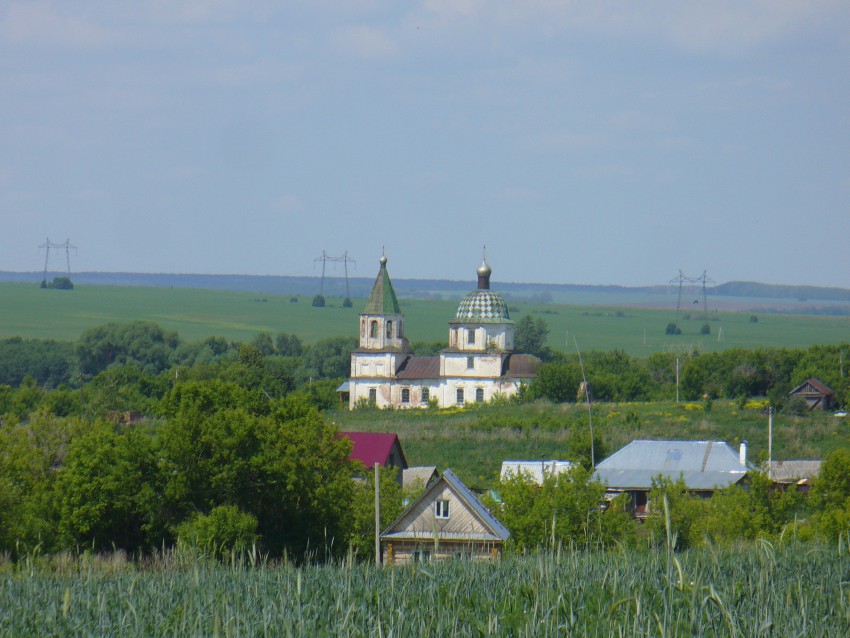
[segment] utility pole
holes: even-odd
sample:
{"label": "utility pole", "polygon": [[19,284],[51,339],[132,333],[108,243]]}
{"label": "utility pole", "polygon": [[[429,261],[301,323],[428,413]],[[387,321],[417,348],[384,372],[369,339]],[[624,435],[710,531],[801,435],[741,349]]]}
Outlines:
{"label": "utility pole", "polygon": [[377,461],[374,465],[375,493],[375,559],[377,568],[381,566],[380,541],[380,465]]}
{"label": "utility pole", "polygon": [[768,412],[768,480],[772,479],[772,440],[773,418],[773,407],[769,405]]}

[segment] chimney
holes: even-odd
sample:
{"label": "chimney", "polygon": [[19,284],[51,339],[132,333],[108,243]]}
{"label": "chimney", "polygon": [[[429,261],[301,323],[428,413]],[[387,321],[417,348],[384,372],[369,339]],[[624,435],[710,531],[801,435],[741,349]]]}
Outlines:
{"label": "chimney", "polygon": [[747,441],[745,440],[740,443],[739,452],[739,461],[742,466],[746,466],[747,460]]}

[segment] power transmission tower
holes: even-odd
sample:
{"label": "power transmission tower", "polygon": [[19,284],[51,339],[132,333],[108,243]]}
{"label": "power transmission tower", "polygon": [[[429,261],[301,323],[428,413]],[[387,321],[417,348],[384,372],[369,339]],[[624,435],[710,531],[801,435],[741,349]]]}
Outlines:
{"label": "power transmission tower", "polygon": [[[686,277],[680,268],[678,276],[671,279],[669,283],[677,285],[678,288],[676,313],[678,318],[681,311],[682,296],[688,289],[693,290],[698,284],[701,288],[703,318],[708,321],[707,285],[716,283],[707,276],[707,271],[704,270],[702,274],[698,277]],[[700,300],[698,298],[693,300],[692,305],[699,304]]]}
{"label": "power transmission tower", "polygon": [[356,269],[356,261],[348,257],[347,250],[341,257],[333,257],[329,255],[323,250],[322,255],[314,260],[314,266],[316,262],[322,262],[322,275],[319,296],[324,297],[324,288],[327,265],[328,261],[334,264],[342,262],[344,267],[345,274],[346,296],[343,305],[347,307],[351,306],[348,271],[348,263],[354,264]]}
{"label": "power transmission tower", "polygon": [[73,250],[76,254],[77,247],[70,244],[70,240],[68,239],[63,243],[52,243],[48,236],[45,243],[39,246],[39,249],[45,249],[45,259],[42,286],[46,286],[47,282],[47,276],[49,261],[50,249],[64,249],[66,256],[66,270],[69,281],[71,276],[70,261],[70,251]]}

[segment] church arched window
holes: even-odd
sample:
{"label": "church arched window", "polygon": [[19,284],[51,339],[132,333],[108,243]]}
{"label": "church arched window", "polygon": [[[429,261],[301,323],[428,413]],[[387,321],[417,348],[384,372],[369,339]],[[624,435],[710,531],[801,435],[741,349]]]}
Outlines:
{"label": "church arched window", "polygon": [[389,319],[386,324],[386,337],[391,339],[392,335],[392,330],[393,322]]}
{"label": "church arched window", "polygon": [[376,338],[378,333],[378,324],[377,320],[372,320],[370,326],[370,337],[372,338]]}

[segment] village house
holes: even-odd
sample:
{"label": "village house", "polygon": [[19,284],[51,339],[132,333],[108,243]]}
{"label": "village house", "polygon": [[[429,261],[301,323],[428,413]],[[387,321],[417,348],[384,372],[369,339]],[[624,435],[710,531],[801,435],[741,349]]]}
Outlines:
{"label": "village house", "polygon": [[803,493],[808,493],[813,480],[819,476],[822,460],[781,460],[779,461],[765,462],[762,467],[771,482],[780,489],[784,490],[791,489]]}
{"label": "village house", "polygon": [[383,561],[388,565],[452,558],[466,558],[480,560],[492,560],[500,557],[504,543],[511,534],[504,526],[459,479],[451,470],[445,470],[439,479],[426,488],[380,536]]}
{"label": "village house", "polygon": [[502,462],[500,473],[500,481],[505,481],[517,476],[526,477],[538,485],[542,485],[545,479],[549,477],[556,477],[561,474],[567,472],[574,467],[573,463],[569,461],[550,460],[548,461],[542,459],[537,461],[531,460],[522,461],[516,460],[507,460]]}
{"label": "village house", "polygon": [[347,396],[350,409],[363,402],[381,408],[421,408],[433,403],[440,407],[456,406],[489,401],[498,396],[511,396],[535,377],[540,361],[533,355],[514,353],[514,326],[503,298],[490,289],[491,268],[484,260],[478,270],[478,287],[463,298],[458,307],[455,318],[449,322],[449,346],[434,357],[417,357],[411,352],[404,328],[404,319],[387,270],[387,258],[382,255],[378,274],[365,309],[359,316],[359,347],[352,352],[350,379],[338,388],[341,398]]}
{"label": "village house", "polygon": [[804,400],[810,410],[828,410],[833,406],[835,395],[834,391],[828,386],[817,378],[810,378],[789,392],[789,396],[799,398]]}
{"label": "village house", "polygon": [[610,499],[624,493],[630,495],[630,504],[634,514],[640,518],[647,514],[648,496],[655,480],[660,477],[675,481],[681,478],[690,493],[707,498],[718,489],[741,483],[749,470],[746,459],[746,443],[742,443],[738,454],[723,441],[635,440],[598,464],[593,477],[606,485],[606,497]]}
{"label": "village house", "polygon": [[352,450],[347,460],[360,462],[368,469],[373,469],[376,463],[383,468],[390,468],[397,473],[397,479],[400,485],[402,481],[402,474],[408,465],[397,434],[393,433],[351,432],[339,432],[338,437],[349,439],[352,443]]}

